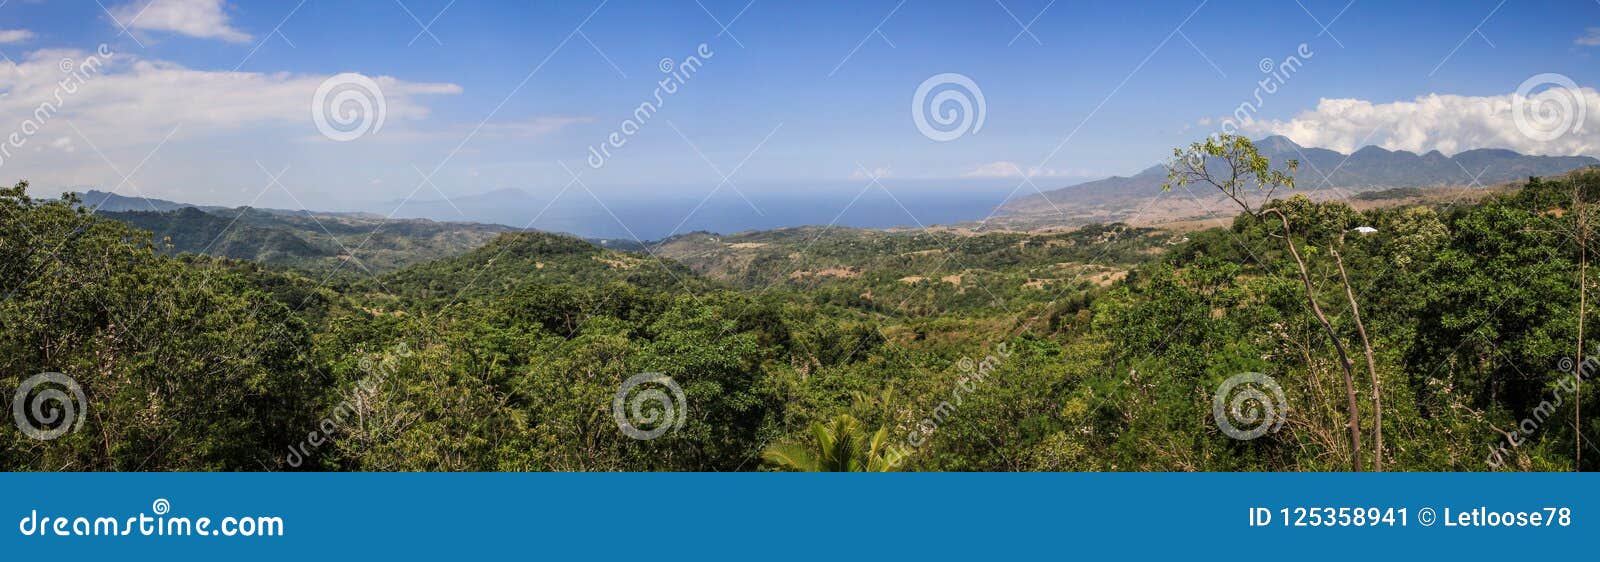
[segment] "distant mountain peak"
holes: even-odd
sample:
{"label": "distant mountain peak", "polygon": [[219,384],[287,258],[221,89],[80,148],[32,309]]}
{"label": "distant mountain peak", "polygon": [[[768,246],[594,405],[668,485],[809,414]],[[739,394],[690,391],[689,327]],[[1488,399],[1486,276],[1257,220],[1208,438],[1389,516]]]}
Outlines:
{"label": "distant mountain peak", "polygon": [[75,193],[84,207],[101,212],[138,211],[154,211],[161,212],[186,208],[196,206],[188,204],[139,196],[133,197],[120,195],[113,192],[107,192],[94,189]]}
{"label": "distant mountain peak", "polygon": [[[1493,148],[1480,148],[1464,151],[1457,154],[1455,158],[1478,156],[1480,157],[1484,156],[1501,157],[1523,157],[1524,155],[1509,149]],[[1581,159],[1587,157],[1577,157]]]}
{"label": "distant mountain peak", "polygon": [[[1414,187],[1489,185],[1535,176],[1553,176],[1588,166],[1600,165],[1600,160],[1585,156],[1546,156],[1524,155],[1507,149],[1475,149],[1448,156],[1436,150],[1420,155],[1407,151],[1393,151],[1377,146],[1364,146],[1349,155],[1323,148],[1305,148],[1280,134],[1254,141],[1262,154],[1278,166],[1291,159],[1300,161],[1300,168],[1295,174],[1308,186],[1343,188],[1356,191]],[[1164,168],[1157,166],[1132,177],[1113,177],[1079,184],[1014,200],[1003,207],[1004,212],[1015,214],[1061,213],[1060,209],[1086,205],[1112,209],[1121,207],[1131,201],[1160,194],[1166,177]]]}
{"label": "distant mountain peak", "polygon": [[1282,135],[1272,135],[1253,142],[1258,148],[1270,151],[1280,152],[1297,150],[1303,147],[1287,137]]}

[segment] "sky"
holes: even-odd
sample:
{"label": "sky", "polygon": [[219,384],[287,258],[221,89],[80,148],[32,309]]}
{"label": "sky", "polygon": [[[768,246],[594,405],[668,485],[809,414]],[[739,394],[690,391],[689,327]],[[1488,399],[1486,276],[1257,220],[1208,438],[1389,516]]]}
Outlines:
{"label": "sky", "polygon": [[[289,208],[376,210],[408,200],[446,200],[510,188],[547,196],[579,184],[606,198],[690,197],[710,192],[802,194],[882,182],[910,190],[1047,190],[1095,177],[1136,174],[1183,145],[1218,131],[1231,116],[1248,135],[1284,134],[1303,145],[1349,151],[1367,144],[1416,151],[1509,148],[1528,153],[1600,156],[1600,0],[1399,2],[1361,0],[1108,2],[1073,0],[783,2],[768,0],[494,2],[476,1],[2,0],[0,21],[0,179],[30,179],[37,194],[91,188],[197,203]],[[635,112],[642,102],[655,107],[641,119]]]}

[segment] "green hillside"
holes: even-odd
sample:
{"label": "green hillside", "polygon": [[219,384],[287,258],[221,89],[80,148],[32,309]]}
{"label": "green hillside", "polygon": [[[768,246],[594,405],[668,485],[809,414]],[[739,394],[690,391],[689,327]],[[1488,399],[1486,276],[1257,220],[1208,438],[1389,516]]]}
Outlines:
{"label": "green hillside", "polygon": [[[1289,195],[1239,215],[1226,227],[1179,233],[1113,224],[1062,232],[888,231],[805,228],[724,236],[697,232],[653,244],[649,253],[605,249],[573,237],[414,221],[384,227],[364,261],[379,272],[322,282],[343,254],[336,243],[372,232],[359,218],[307,228],[310,217],[244,215],[205,258],[192,255],[226,226],[204,211],[92,216],[72,201],[31,200],[21,186],[0,193],[0,324],[0,388],[41,370],[73,374],[95,410],[81,430],[45,443],[0,426],[0,470],[810,470],[816,458],[853,459],[838,466],[884,470],[1549,470],[1596,469],[1597,453],[1575,466],[1576,422],[1593,433],[1598,402],[1586,386],[1579,413],[1558,365],[1578,348],[1577,323],[1600,320],[1579,298],[1580,275],[1586,284],[1593,201],[1600,199],[1600,172],[1531,180],[1471,202],[1368,208]],[[1250,371],[1272,377],[1283,391],[1282,426],[1246,441],[1229,436],[1213,417],[1213,397],[1225,380]],[[668,375],[684,394],[682,425],[647,441],[619,431],[612,401],[624,381],[641,372]],[[884,447],[825,452],[828,443],[861,442],[882,430]],[[336,418],[320,446],[306,446],[306,434]]]}
{"label": "green hillside", "polygon": [[163,212],[145,211],[99,212],[104,216],[155,234],[163,250],[174,255],[186,253],[241,259],[320,272],[345,271],[373,274],[395,270],[410,265],[460,254],[484,244],[500,234],[516,230],[506,226],[469,223],[445,223],[419,219],[391,219],[362,215],[269,211],[248,208],[203,210],[193,206]]}
{"label": "green hillside", "polygon": [[431,261],[378,277],[372,282],[387,292],[429,304],[465,297],[492,297],[506,294],[529,284],[550,285],[563,284],[593,286],[615,281],[666,291],[681,290],[703,290],[707,284],[681,265],[637,253],[603,249],[581,239],[567,235],[533,232],[501,234],[482,246],[460,255]]}

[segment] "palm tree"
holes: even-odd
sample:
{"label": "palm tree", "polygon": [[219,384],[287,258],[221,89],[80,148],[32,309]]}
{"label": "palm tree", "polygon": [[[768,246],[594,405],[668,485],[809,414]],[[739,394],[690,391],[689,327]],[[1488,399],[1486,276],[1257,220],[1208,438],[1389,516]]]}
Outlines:
{"label": "palm tree", "polygon": [[808,472],[888,472],[894,469],[886,454],[889,434],[887,427],[881,428],[869,436],[859,420],[848,414],[839,414],[828,423],[814,422],[810,425],[811,441],[802,443],[782,443],[769,446],[761,456],[767,464],[782,470]]}

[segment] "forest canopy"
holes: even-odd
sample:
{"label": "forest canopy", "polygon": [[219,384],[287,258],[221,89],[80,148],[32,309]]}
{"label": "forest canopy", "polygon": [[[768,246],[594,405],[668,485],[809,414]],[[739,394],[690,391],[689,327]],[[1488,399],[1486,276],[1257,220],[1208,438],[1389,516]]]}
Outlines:
{"label": "forest canopy", "polygon": [[[1251,164],[1251,182],[1232,186],[1246,203],[1230,224],[1184,231],[1111,224],[1060,232],[794,229],[725,236],[696,232],[622,252],[556,233],[474,231],[485,243],[469,251],[438,245],[416,262],[395,258],[359,275],[325,275],[339,252],[317,246],[315,267],[258,261],[250,239],[233,236],[223,256],[201,256],[134,226],[189,229],[176,215],[123,220],[94,214],[74,199],[31,199],[24,182],[0,193],[0,388],[9,393],[38,372],[65,373],[84,393],[82,425],[48,441],[0,426],[0,470],[442,470],[446,471],[789,470],[1097,471],[1102,470],[1595,470],[1600,451],[1577,435],[1596,432],[1594,396],[1571,375],[1595,346],[1578,335],[1596,320],[1586,298],[1590,206],[1600,195],[1600,171],[1532,179],[1487,197],[1417,203],[1411,190],[1348,202],[1309,198],[1270,173],[1286,163],[1251,161],[1248,145],[1201,146],[1191,165]],[[1242,372],[1268,375],[1282,392],[1281,425],[1248,440],[1227,435],[1212,413],[1218,387]],[[645,440],[619,426],[619,390],[641,372],[671,380],[666,402],[669,427]],[[253,241],[287,248],[281,236]]]}

